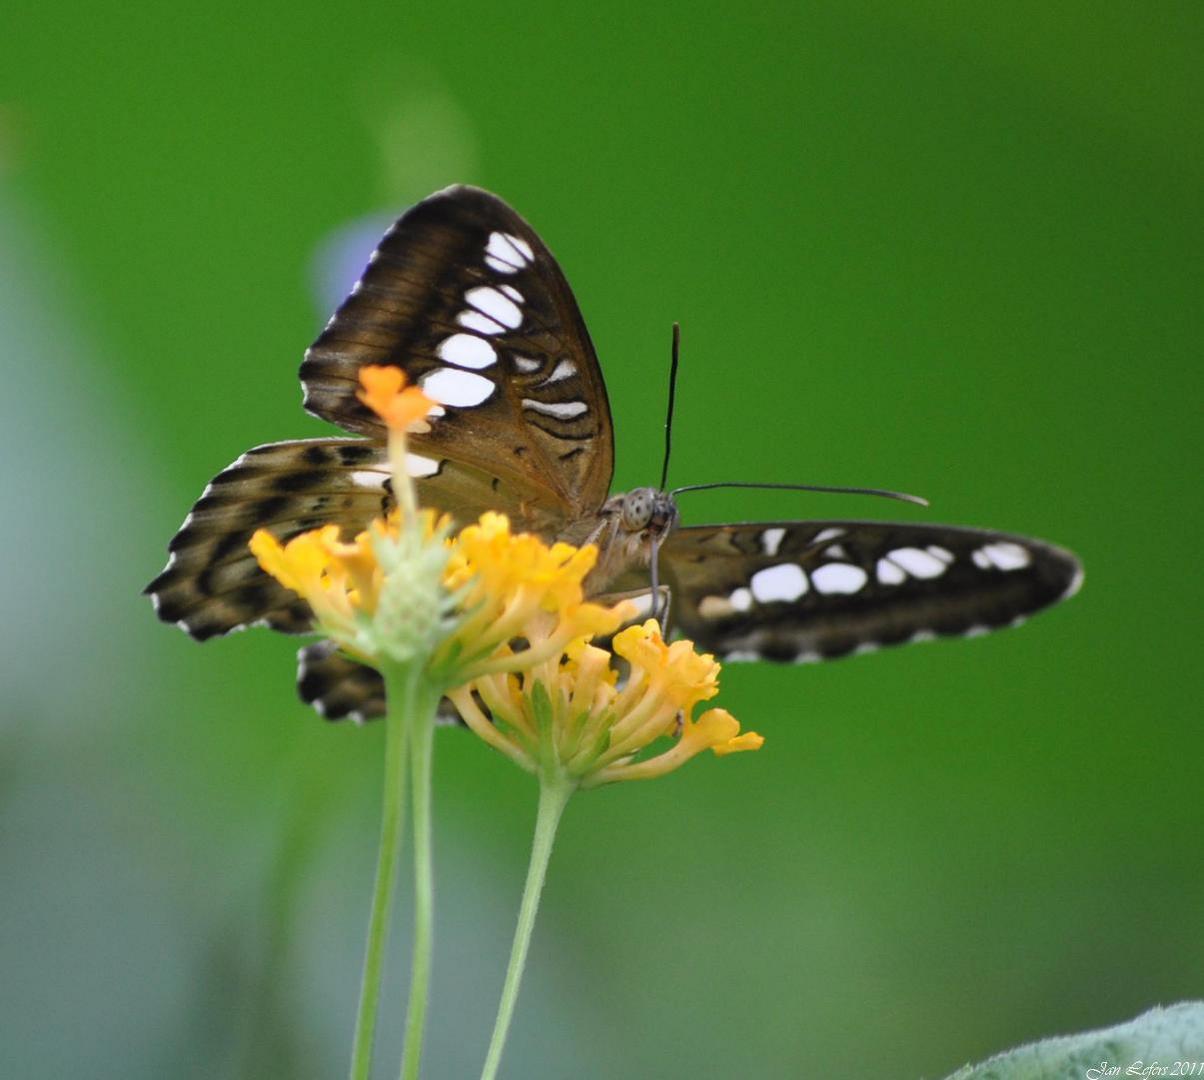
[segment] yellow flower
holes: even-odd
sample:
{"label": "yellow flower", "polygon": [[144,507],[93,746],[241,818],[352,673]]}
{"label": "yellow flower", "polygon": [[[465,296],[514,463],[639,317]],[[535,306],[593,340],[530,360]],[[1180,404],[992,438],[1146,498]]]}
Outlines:
{"label": "yellow flower", "polygon": [[[633,604],[624,601],[610,608],[584,600],[583,581],[596,562],[597,550],[592,544],[581,548],[559,542],[550,547],[532,534],[512,534],[506,516],[487,511],[476,525],[468,526],[455,538],[445,580],[449,589],[461,591],[465,618],[436,658],[436,667],[443,667],[446,685],[454,685],[480,675],[528,668],[561,655],[570,644],[595,635],[612,633],[636,611]],[[528,646],[514,653],[508,644],[520,637]]]}
{"label": "yellow flower", "polygon": [[[384,657],[406,661],[431,649],[425,645],[434,632],[451,630],[452,599],[440,582],[448,554],[444,541],[451,521],[430,510],[419,511],[416,524],[404,530],[399,512],[378,520],[349,543],[340,542],[338,526],[331,525],[301,534],[283,544],[266,529],[258,529],[248,545],[264,570],[308,602],[322,631],[359,659],[369,663]],[[385,566],[404,568],[403,572],[386,573]]]}
{"label": "yellow flower", "polygon": [[[699,654],[688,640],[665,644],[655,619],[620,631],[613,640],[614,651],[630,664],[630,675],[621,690],[609,653],[578,638],[556,655],[517,672],[499,671],[481,676],[448,694],[470,728],[485,741],[532,773],[586,788],[626,779],[646,779],[664,775],[708,747],[721,755],[760,748],[764,740],[754,732],[739,734],[739,723],[723,709],[710,709],[694,720],[691,715],[695,705],[717,694],[719,664],[709,655]],[[660,754],[642,756],[649,746],[664,736],[674,741]]]}

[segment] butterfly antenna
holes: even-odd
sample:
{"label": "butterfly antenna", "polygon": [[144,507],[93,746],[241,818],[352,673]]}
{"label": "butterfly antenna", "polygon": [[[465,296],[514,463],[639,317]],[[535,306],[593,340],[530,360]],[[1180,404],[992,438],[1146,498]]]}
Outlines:
{"label": "butterfly antenna", "polygon": [[680,323],[674,322],[672,333],[671,364],[670,372],[667,411],[665,426],[665,443],[660,490],[664,490],[667,483],[671,451],[671,439],[680,346]]}
{"label": "butterfly antenna", "polygon": [[887,498],[925,507],[929,506],[929,501],[916,495],[888,490],[871,488],[794,484],[784,483],[732,482],[715,482],[682,486],[668,493],[674,497],[686,492],[724,488],[741,488],[804,491],[821,493],[861,495]]}

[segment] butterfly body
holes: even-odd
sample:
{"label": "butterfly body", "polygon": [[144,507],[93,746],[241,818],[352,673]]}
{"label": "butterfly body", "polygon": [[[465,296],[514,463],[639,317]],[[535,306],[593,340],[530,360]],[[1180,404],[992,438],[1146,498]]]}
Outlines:
{"label": "butterfly body", "polygon": [[[532,228],[498,197],[462,185],[439,192],[408,210],[386,234],[357,285],[306,354],[301,370],[306,409],[358,436],[281,442],[254,448],[213,479],[170,544],[168,566],[147,588],[160,615],[200,640],[256,623],[292,633],[311,629],[308,608],[261,571],[245,545],[256,527],[268,527],[282,539],[330,522],[352,535],[392,505],[383,429],[356,396],[359,369],[365,364],[395,364],[441,405],[422,431],[413,434],[407,462],[421,501],[467,524],[489,508],[505,512],[518,529],[600,550],[586,587],[596,597],[648,593],[654,556],[671,596],[673,623],[704,647],[727,659],[821,660],[934,636],[970,636],[1012,624],[1076,591],[1082,572],[1073,554],[1038,540],[988,530],[875,522],[796,521],[682,526],[673,495],[650,487],[611,496],[613,428],[602,374],[580,312],[558,264]],[[376,715],[384,705],[378,677],[321,642],[300,651],[301,695],[329,717]]]}

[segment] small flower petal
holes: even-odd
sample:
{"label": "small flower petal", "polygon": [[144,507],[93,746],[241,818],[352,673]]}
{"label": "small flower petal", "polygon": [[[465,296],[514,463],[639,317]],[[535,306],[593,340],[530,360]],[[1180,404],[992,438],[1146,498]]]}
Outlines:
{"label": "small flower petal", "polygon": [[405,387],[406,379],[404,372],[398,367],[390,365],[365,365],[358,370],[362,389],[357,391],[357,397],[380,417],[392,431],[404,432],[421,425],[425,418],[437,404],[417,387]]}
{"label": "small flower petal", "polygon": [[718,756],[723,756],[733,753],[760,750],[764,743],[764,737],[755,732],[746,732],[732,739],[725,743],[712,746],[713,753]]}

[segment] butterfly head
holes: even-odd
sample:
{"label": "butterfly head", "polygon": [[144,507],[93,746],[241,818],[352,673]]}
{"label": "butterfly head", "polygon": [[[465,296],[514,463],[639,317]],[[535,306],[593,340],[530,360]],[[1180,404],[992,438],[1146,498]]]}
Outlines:
{"label": "butterfly head", "polygon": [[636,489],[616,498],[620,527],[627,533],[640,535],[645,539],[657,541],[672,531],[678,520],[677,506],[672,496],[655,488],[645,487]]}

